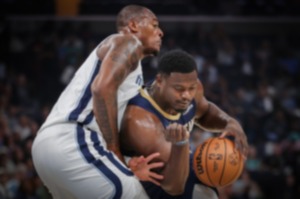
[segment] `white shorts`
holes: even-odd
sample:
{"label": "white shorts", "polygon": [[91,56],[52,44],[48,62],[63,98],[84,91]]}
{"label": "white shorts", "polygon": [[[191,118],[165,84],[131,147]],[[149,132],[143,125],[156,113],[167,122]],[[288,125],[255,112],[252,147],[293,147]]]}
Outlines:
{"label": "white shorts", "polygon": [[34,165],[39,176],[50,192],[54,199],[115,199],[139,199],[148,198],[142,186],[138,180],[128,168],[112,153],[106,150],[104,146],[102,137],[97,133],[76,124],[59,124],[45,129],[36,136],[32,148],[32,154]]}
{"label": "white shorts", "polygon": [[202,184],[198,184],[194,185],[193,193],[192,198],[193,199],[217,199],[219,198],[218,194],[214,190],[207,186]]}

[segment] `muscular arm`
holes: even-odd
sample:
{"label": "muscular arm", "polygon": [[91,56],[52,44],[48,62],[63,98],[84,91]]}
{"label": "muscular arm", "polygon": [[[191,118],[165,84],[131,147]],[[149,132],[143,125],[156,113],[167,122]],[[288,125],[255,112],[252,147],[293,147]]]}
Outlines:
{"label": "muscular arm", "polygon": [[113,151],[123,162],[124,160],[120,152],[117,124],[117,90],[120,85],[132,70],[136,69],[138,61],[141,57],[141,53],[140,44],[133,38],[128,36],[124,36],[115,39],[110,45],[104,57],[100,49],[97,50],[98,57],[103,58],[102,61],[101,67],[93,83],[91,88],[93,97],[94,114],[100,129],[107,144],[107,149]]}
{"label": "muscular arm", "polygon": [[236,146],[244,155],[245,157],[247,156],[248,146],[247,139],[245,133],[242,128],[240,124],[237,120],[230,116],[213,103],[208,101],[204,96],[202,86],[200,83],[200,88],[196,95],[197,109],[197,117],[196,121],[199,126],[203,128],[212,132],[218,132],[223,133],[221,137],[229,136],[234,136],[235,140]]}
{"label": "muscular arm", "polygon": [[182,193],[189,173],[189,144],[181,146],[177,146],[166,140],[165,135],[165,130],[158,118],[140,107],[129,105],[124,115],[121,131],[121,147],[131,155],[142,155],[147,156],[155,152],[160,152],[160,157],[155,161],[162,161],[165,165],[162,170],[158,172],[164,176],[164,178],[161,182],[162,189],[171,195],[177,195]]}

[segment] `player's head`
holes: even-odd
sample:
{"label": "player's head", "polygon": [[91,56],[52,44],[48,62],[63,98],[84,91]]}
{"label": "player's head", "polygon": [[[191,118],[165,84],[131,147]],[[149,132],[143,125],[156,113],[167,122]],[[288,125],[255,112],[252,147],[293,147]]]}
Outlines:
{"label": "player's head", "polygon": [[186,52],[182,50],[173,50],[164,54],[160,59],[158,65],[158,74],[156,77],[156,84],[160,94],[161,98],[160,104],[162,104],[166,108],[172,109],[178,112],[182,112],[186,110],[195,96],[197,89],[199,85],[198,74],[195,60],[191,55]]}
{"label": "player's head", "polygon": [[140,40],[144,47],[145,54],[156,54],[159,52],[161,45],[161,40],[163,33],[159,26],[159,23],[157,18],[153,12],[147,8],[142,6],[136,5],[128,5],[123,8],[119,13],[117,17],[117,28],[120,33],[122,31],[131,33],[135,35]]}

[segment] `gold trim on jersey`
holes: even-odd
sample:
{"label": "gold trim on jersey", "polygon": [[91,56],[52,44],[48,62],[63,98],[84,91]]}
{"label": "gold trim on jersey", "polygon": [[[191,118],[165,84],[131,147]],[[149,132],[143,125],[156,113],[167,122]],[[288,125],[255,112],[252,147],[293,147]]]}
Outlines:
{"label": "gold trim on jersey", "polygon": [[170,120],[177,120],[179,119],[181,114],[179,113],[175,115],[172,115],[166,112],[159,107],[159,106],[153,99],[149,94],[147,91],[147,90],[141,88],[140,91],[141,96],[148,100],[157,111],[161,113],[164,117]]}

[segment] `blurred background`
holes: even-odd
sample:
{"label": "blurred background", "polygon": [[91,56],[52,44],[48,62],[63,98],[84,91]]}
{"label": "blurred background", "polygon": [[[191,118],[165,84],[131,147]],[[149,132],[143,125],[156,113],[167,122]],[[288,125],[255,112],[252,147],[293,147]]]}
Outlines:
{"label": "blurred background", "polygon": [[[300,77],[300,38],[300,0],[150,0],[139,1],[130,0],[1,0],[0,7],[0,199],[47,199],[51,198],[35,172],[30,153],[32,143],[37,131],[60,93],[72,77],[75,71],[94,47],[107,35],[115,32],[115,16],[124,5],[135,3],[149,7],[158,15],[161,27],[165,33],[161,54],[173,48],[181,48],[194,55],[199,71],[199,77],[204,84],[206,97],[217,104],[240,121],[248,137],[250,152],[242,175],[234,184],[220,189],[220,199],[300,199]],[[154,77],[157,64],[157,57],[143,60],[143,68],[146,81]],[[191,137],[192,146],[199,144],[212,134],[195,128]]]}

